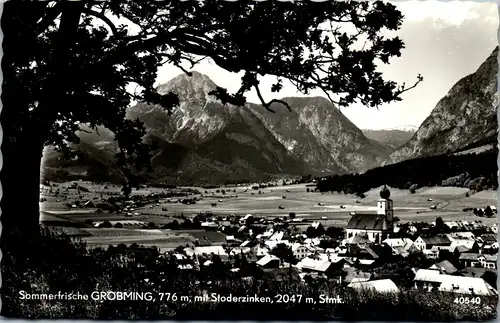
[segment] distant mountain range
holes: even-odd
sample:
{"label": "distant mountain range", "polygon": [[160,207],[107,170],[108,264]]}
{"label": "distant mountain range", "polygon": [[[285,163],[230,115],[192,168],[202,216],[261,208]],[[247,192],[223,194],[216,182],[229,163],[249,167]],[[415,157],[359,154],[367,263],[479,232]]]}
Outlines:
{"label": "distant mountain range", "polygon": [[371,130],[367,129],[362,131],[366,137],[379,142],[393,149],[396,149],[405,144],[409,141],[414,134],[416,130],[410,127],[404,127],[405,130],[395,129]]}
{"label": "distant mountain range", "polygon": [[[184,184],[189,182],[198,184],[264,180],[277,176],[298,176],[308,174],[319,176],[329,174],[360,173],[376,166],[424,156],[449,153],[486,143],[496,138],[497,121],[494,99],[498,66],[496,60],[497,49],[475,73],[460,80],[438,104],[431,114],[417,130],[413,126],[381,130],[361,130],[351,122],[330,102],[323,97],[283,98],[290,106],[292,111],[277,103],[271,107],[277,113],[271,113],[260,105],[249,103],[242,107],[223,105],[208,93],[217,87],[208,76],[193,71],[192,77],[182,74],[157,88],[160,93],[174,92],[179,95],[180,105],[170,116],[159,106],[140,103],[128,109],[127,118],[140,118],[148,131],[144,139],[153,146],[152,164],[154,172],[147,177],[156,182]],[[117,147],[110,130],[100,129],[100,135],[78,132],[81,142],[77,147],[82,151],[78,159],[71,161],[62,161],[57,154],[47,147],[43,169],[45,179],[61,179],[65,176],[86,176],[95,179],[109,180],[119,178],[120,174],[113,166],[114,155]]]}

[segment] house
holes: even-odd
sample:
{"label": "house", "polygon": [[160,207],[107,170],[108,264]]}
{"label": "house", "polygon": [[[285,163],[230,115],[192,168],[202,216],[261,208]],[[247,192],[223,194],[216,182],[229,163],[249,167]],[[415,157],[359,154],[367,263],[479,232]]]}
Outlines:
{"label": "house", "polygon": [[306,245],[303,245],[299,243],[293,243],[291,246],[291,247],[294,257],[300,260],[306,257],[312,252],[313,252],[312,248]]}
{"label": "house", "polygon": [[445,275],[441,276],[445,276],[441,285],[439,288],[439,291],[456,293],[459,294],[467,294],[487,296],[498,295],[497,291],[490,285],[481,278],[476,278]]}
{"label": "house", "polygon": [[412,244],[409,248],[403,247],[405,246],[394,247],[390,248],[392,249],[392,255],[396,255],[404,257],[407,257],[412,253],[417,251],[416,247]]}
{"label": "house", "polygon": [[361,282],[350,283],[347,287],[359,290],[372,290],[379,293],[398,293],[399,289],[394,282],[390,279],[382,279],[380,280],[375,280],[371,281]]}
{"label": "house", "polygon": [[457,268],[451,264],[448,260],[446,260],[436,263],[430,267],[428,268],[431,270],[436,270],[440,272],[440,273],[451,274],[457,272]]}
{"label": "house", "polygon": [[360,270],[355,268],[350,267],[348,268],[343,268],[346,273],[344,280],[346,283],[351,284],[349,283],[365,282],[370,280],[372,276],[372,274],[368,272],[364,272]]}
{"label": "house", "polygon": [[469,250],[467,247],[459,245],[460,246],[455,247],[453,253],[456,258],[459,258],[462,253],[465,253],[470,252],[470,248]]}
{"label": "house", "polygon": [[266,246],[256,245],[258,246],[253,247],[253,252],[258,260],[265,256],[269,254],[270,249]]}
{"label": "house", "polygon": [[368,239],[368,235],[366,234],[357,234],[353,236],[342,241],[342,244],[346,245],[353,244],[359,245],[364,244],[372,244],[373,242]]}
{"label": "house", "polygon": [[464,267],[481,267],[493,269],[497,269],[497,254],[492,255],[486,254],[472,253],[469,252],[460,254],[459,260]]}
{"label": "house", "polygon": [[424,290],[429,291],[438,290],[438,289],[442,282],[442,276],[440,272],[436,270],[426,269],[420,269],[416,271],[414,280],[415,288]]}
{"label": "house", "polygon": [[229,253],[231,255],[247,254],[250,253],[252,250],[252,248],[248,247],[234,247],[236,248],[232,248]]}
{"label": "house", "polygon": [[483,234],[477,238],[484,245],[489,245],[494,243],[498,241],[497,239],[497,235],[495,234],[487,233],[488,234]]}
{"label": "house", "polygon": [[296,267],[303,272],[310,272],[308,273],[314,272],[323,274],[327,275],[332,268],[330,268],[332,264],[330,261],[323,259],[316,259],[309,257],[303,259],[297,263]]}
{"label": "house", "polygon": [[498,254],[488,255],[490,254],[480,254],[482,255],[478,257],[478,260],[482,267],[492,269],[497,269],[497,258]]}
{"label": "house", "polygon": [[442,274],[435,270],[429,270],[422,269],[418,270],[414,279],[415,284],[415,288],[431,291],[437,291],[450,292],[460,294],[464,294],[483,295],[488,296],[493,295],[497,295],[497,291],[481,278],[476,278],[457,276]]}
{"label": "house", "polygon": [[434,247],[430,249],[426,249],[422,250],[422,252],[428,260],[429,259],[438,259],[439,255],[439,249],[438,249]]}
{"label": "house", "polygon": [[352,244],[354,245],[349,245],[348,252],[349,256],[358,258],[360,260],[369,260],[373,262],[376,261],[382,261],[386,260],[392,256],[392,248],[386,245],[356,245]]}
{"label": "house", "polygon": [[412,240],[408,238],[389,238],[385,240],[382,243],[391,247],[392,251],[392,255],[399,255],[403,257],[406,257],[411,253],[417,250]]}
{"label": "house", "polygon": [[186,253],[187,254],[191,256],[196,255],[211,255],[228,256],[226,251],[225,250],[222,246],[198,246],[193,249],[187,248],[185,249]]}
{"label": "house", "polygon": [[179,261],[183,261],[188,259],[186,255],[178,253],[175,253],[171,256],[176,259],[175,260]]}
{"label": "house", "polygon": [[219,226],[219,224],[215,222],[209,221],[205,222],[202,222],[201,225],[202,228],[218,228]]}
{"label": "house", "polygon": [[419,236],[416,240],[415,238],[414,244],[418,250],[433,249],[431,248],[435,246],[438,247],[449,247],[451,246],[451,242],[447,236],[445,235],[436,235],[438,236],[429,237]]}
{"label": "house", "polygon": [[407,238],[388,238],[382,241],[383,244],[386,244],[391,247],[402,247],[409,248],[413,243],[413,241],[411,239]]}
{"label": "house", "polygon": [[486,271],[490,271],[495,273],[496,275],[496,269],[491,269],[476,267],[465,267],[464,269],[460,270],[457,274],[461,276],[468,277],[470,277],[481,278],[481,277]]}
{"label": "house", "polygon": [[446,235],[451,241],[458,240],[475,240],[476,238],[473,232],[454,232],[452,233],[446,234]]}
{"label": "house", "polygon": [[494,243],[482,246],[481,251],[484,254],[494,254],[498,253],[499,248],[499,244],[498,242],[494,242]]}
{"label": "house", "polygon": [[346,230],[346,239],[352,238],[353,236],[360,235],[366,236],[368,240],[376,243],[380,243],[388,237],[389,233],[393,233],[393,202],[390,198],[390,192],[385,185],[380,194],[380,198],[377,202],[377,213],[374,214],[370,213],[362,214],[364,213],[357,213],[352,216],[347,225]]}
{"label": "house", "polygon": [[464,252],[466,253],[461,253],[459,259],[460,263],[465,267],[473,267],[479,264],[478,258],[479,256],[479,254],[470,252]]}
{"label": "house", "polygon": [[470,251],[471,252],[478,252],[480,248],[478,242],[474,240],[454,240],[449,247],[449,249],[452,253],[457,247],[461,246],[464,247]]}
{"label": "house", "polygon": [[258,260],[256,264],[259,266],[263,268],[279,268],[279,267],[281,263],[280,259],[273,255],[269,255],[269,254]]}

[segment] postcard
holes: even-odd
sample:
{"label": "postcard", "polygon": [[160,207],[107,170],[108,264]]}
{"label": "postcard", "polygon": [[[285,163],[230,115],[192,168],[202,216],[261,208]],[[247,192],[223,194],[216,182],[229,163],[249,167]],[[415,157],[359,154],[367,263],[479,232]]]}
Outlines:
{"label": "postcard", "polygon": [[498,175],[498,9],[496,3],[420,1],[143,1],[9,1],[1,4],[2,51],[1,128],[1,316],[19,319],[203,320],[386,321],[480,321],[497,319],[498,224],[497,203]]}

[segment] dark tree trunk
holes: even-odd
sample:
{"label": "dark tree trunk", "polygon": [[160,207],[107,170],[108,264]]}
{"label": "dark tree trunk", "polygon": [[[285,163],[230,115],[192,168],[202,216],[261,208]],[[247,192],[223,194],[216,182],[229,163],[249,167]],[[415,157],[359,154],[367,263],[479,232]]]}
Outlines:
{"label": "dark tree trunk", "polygon": [[[29,246],[28,242],[36,240],[40,233],[39,221],[40,177],[40,167],[44,144],[54,123],[57,119],[57,114],[66,104],[65,98],[70,92],[66,78],[66,69],[70,60],[70,53],[79,23],[82,9],[86,5],[82,2],[62,2],[62,9],[59,27],[58,36],[54,44],[54,53],[48,69],[52,72],[48,76],[36,109],[28,114],[19,111],[29,111],[28,106],[17,106],[11,102],[5,102],[0,120],[4,127],[2,148],[3,166],[0,174],[3,196],[0,203],[1,209],[2,235],[0,239],[3,250],[19,251],[13,247]],[[11,53],[7,49],[2,67],[12,68],[7,63]],[[12,41],[13,30],[6,29],[6,37]],[[11,78],[15,73],[9,73]],[[3,81],[9,83],[8,79]]]}
{"label": "dark tree trunk", "polygon": [[0,204],[1,208],[2,235],[1,237],[2,247],[8,248],[37,238],[39,234],[39,214],[40,170],[41,157],[43,145],[14,145],[9,142],[9,138],[5,138],[2,148],[3,162],[3,166],[0,175],[3,196]]}

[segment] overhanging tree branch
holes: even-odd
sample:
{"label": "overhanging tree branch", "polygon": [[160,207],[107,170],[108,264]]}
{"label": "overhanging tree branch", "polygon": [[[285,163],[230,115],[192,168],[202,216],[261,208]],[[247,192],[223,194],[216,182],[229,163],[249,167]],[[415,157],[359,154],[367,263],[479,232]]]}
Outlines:
{"label": "overhanging tree branch", "polygon": [[82,13],[85,14],[101,19],[111,30],[114,36],[115,35],[118,33],[116,26],[111,22],[111,20],[107,17],[105,15],[105,14],[98,12],[95,11],[88,8],[83,8]]}
{"label": "overhanging tree branch", "polygon": [[255,84],[254,87],[258,96],[260,100],[262,105],[270,112],[274,113],[276,112],[269,107],[274,103],[279,103],[285,105],[289,111],[292,111],[290,105],[286,102],[282,100],[278,99],[273,99],[267,103],[264,99],[257,84]]}
{"label": "overhanging tree branch", "polygon": [[55,7],[50,8],[42,19],[37,23],[36,30],[36,34],[37,36],[41,34],[47,30],[48,26],[62,13],[63,8],[63,4],[62,2],[58,2],[53,6]]}

